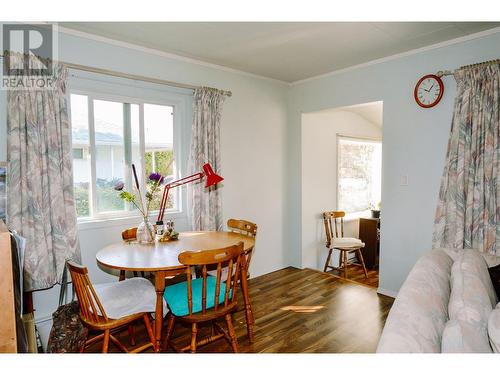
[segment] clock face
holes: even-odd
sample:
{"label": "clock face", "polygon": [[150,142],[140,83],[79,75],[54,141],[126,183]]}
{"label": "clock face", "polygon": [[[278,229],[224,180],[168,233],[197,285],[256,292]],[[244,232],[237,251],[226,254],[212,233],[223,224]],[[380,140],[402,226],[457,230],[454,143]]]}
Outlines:
{"label": "clock face", "polygon": [[432,75],[426,75],[419,80],[415,86],[414,95],[416,101],[421,107],[425,108],[429,108],[435,106],[441,99],[443,94],[444,88],[443,82],[438,76]]}

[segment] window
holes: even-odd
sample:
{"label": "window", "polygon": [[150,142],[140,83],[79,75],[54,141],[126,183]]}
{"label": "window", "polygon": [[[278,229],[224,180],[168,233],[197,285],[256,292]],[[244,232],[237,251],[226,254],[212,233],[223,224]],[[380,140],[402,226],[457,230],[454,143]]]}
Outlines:
{"label": "window", "polygon": [[338,200],[337,205],[338,209],[350,213],[360,212],[376,207],[380,204],[381,196],[381,166],[382,146],[381,142],[354,138],[338,137],[338,185],[337,196]]}
{"label": "window", "polygon": [[73,148],[73,159],[83,159],[83,148]]}
{"label": "window", "polygon": [[[124,182],[126,190],[133,191],[131,165],[135,164],[140,182],[143,188],[148,175],[154,171],[166,176],[177,176],[176,165],[174,159],[174,106],[146,103],[140,100],[118,100],[95,96],[91,94],[73,94],[71,96],[71,110],[73,153],[74,194],[79,218],[99,218],[128,216],[137,214],[134,207],[121,200],[114,186],[119,182]],[[167,209],[173,210],[178,209],[179,193],[174,190],[169,197]],[[162,193],[157,194],[150,211],[158,210]]]}

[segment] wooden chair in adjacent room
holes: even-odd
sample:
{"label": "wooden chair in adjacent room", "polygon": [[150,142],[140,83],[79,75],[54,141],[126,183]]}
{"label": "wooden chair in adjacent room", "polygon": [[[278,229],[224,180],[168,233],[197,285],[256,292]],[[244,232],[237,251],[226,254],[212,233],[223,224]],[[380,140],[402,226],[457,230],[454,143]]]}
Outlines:
{"label": "wooden chair in adjacent room", "polygon": [[[328,272],[328,269],[337,270],[345,278],[347,278],[347,271],[348,265],[354,264],[362,267],[365,277],[368,278],[367,272],[362,253],[362,249],[365,245],[360,239],[344,237],[344,222],[345,212],[341,211],[330,211],[323,213],[323,218],[326,237],[326,246],[328,250],[328,253],[324,268],[324,272]],[[334,249],[339,251],[339,266],[335,267],[330,264]],[[354,263],[349,260],[349,254],[355,253],[359,263]]]}
{"label": "wooden chair in adjacent room", "polygon": [[[167,330],[163,343],[163,351],[171,345],[174,350],[182,352],[190,350],[193,354],[199,346],[210,343],[220,338],[225,337],[231,345],[233,352],[239,352],[231,315],[237,308],[237,300],[236,296],[240,278],[240,267],[245,267],[246,260],[243,248],[243,241],[236,245],[216,250],[194,251],[187,251],[179,254],[179,262],[186,266],[186,275],[187,281],[169,286],[165,290],[164,296],[170,310],[167,322]],[[170,341],[172,336],[176,320],[186,323],[191,324],[191,338],[190,345],[182,348],[175,348]],[[212,322],[211,336],[201,340],[197,337],[199,323]],[[223,267],[228,267],[228,275],[233,275],[222,281],[222,271]],[[216,320],[223,317],[226,322],[227,331],[220,326]],[[208,274],[208,269],[213,265],[218,270],[215,277]],[[193,268],[201,269],[201,277],[193,279]]]}
{"label": "wooden chair in adjacent room", "polygon": [[[148,280],[141,278],[136,278],[110,284],[104,284],[100,287],[97,285],[93,286],[88,276],[87,268],[69,261],[67,264],[77,296],[80,308],[80,316],[83,323],[91,330],[103,332],[86,342],[85,347],[101,340],[103,341],[102,352],[107,354],[110,341],[116,345],[121,351],[129,353],[137,353],[154,346],[155,339],[148,313],[155,311],[156,295],[154,287]],[[128,326],[138,320],[143,320],[150,342],[139,347],[129,351],[112,333]],[[107,307],[109,315],[103,306]]]}

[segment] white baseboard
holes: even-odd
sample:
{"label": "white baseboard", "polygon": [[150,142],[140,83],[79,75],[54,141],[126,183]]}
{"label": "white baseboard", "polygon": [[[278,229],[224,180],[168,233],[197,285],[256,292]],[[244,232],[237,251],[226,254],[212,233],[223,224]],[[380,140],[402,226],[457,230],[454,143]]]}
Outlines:
{"label": "white baseboard", "polygon": [[377,291],[377,293],[394,298],[396,298],[398,293],[393,291],[388,290],[383,288],[378,288]]}

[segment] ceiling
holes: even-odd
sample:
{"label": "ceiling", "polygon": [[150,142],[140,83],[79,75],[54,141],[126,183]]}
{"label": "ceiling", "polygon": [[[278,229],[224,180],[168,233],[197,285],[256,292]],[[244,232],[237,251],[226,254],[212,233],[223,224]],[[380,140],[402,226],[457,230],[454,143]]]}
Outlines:
{"label": "ceiling", "polygon": [[382,100],[377,102],[365,103],[361,104],[343,107],[331,108],[315,112],[316,113],[334,113],[340,111],[345,111],[354,113],[360,116],[377,127],[382,128],[383,124],[383,104]]}
{"label": "ceiling", "polygon": [[500,23],[484,22],[334,22],[323,23],[301,22],[273,22],[269,23],[233,22],[228,23],[216,22],[82,22],[61,22],[60,26],[143,46],[255,74],[288,82],[296,81],[437,43],[500,26]]}
{"label": "ceiling", "polygon": [[361,104],[348,107],[345,107],[344,110],[356,113],[362,117],[366,120],[381,128],[382,128],[383,124],[383,102],[375,102],[373,103]]}

